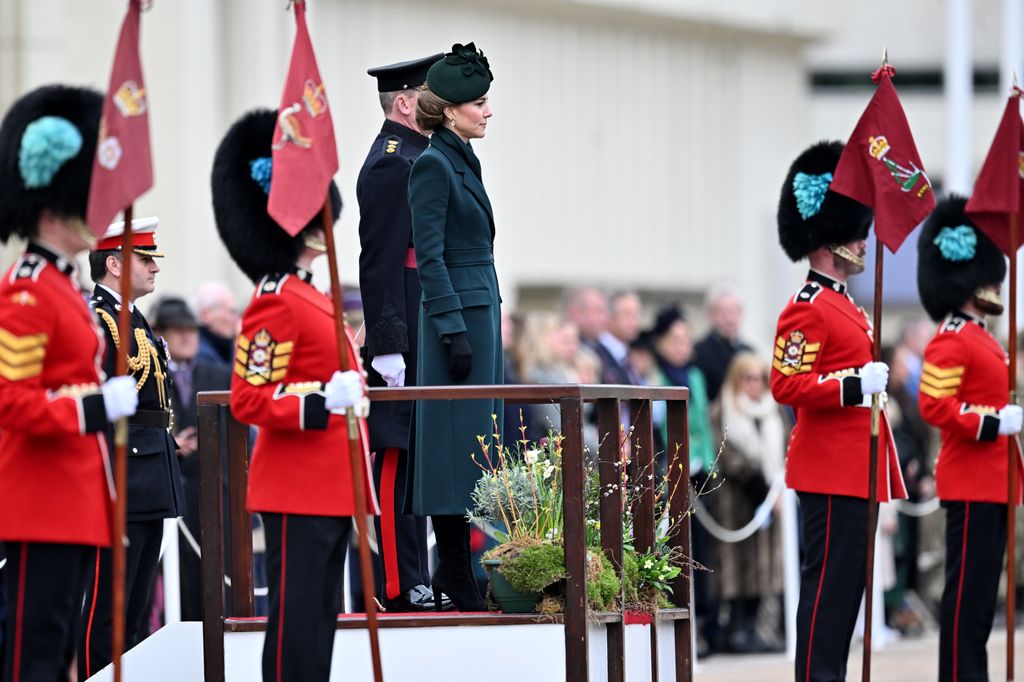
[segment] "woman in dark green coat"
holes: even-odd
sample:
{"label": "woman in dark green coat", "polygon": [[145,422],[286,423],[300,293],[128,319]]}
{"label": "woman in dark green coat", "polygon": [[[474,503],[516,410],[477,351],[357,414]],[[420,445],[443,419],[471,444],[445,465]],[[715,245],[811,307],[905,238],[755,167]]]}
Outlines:
{"label": "woman in dark green coat", "polygon": [[[422,131],[433,131],[430,145],[413,164],[408,185],[417,265],[423,292],[419,330],[417,386],[503,384],[503,374],[500,325],[500,297],[493,262],[494,223],[491,206],[482,182],[480,165],[469,140],[484,137],[491,111],[486,94],[493,78],[486,58],[472,44],[458,45],[431,67],[417,105],[417,122]],[[443,590],[461,611],[484,610],[484,604],[473,577],[466,514],[472,491],[481,472],[470,456],[482,457],[477,436],[489,436],[493,430],[492,416],[502,413],[501,400],[421,401],[416,404],[414,459],[412,483],[412,513],[431,516],[438,548],[439,564],[431,582],[438,605]]]}

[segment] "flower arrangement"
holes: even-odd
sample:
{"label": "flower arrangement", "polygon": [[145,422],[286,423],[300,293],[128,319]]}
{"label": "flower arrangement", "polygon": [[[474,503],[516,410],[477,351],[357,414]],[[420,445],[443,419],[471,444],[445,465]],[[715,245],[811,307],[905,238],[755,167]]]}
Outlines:
{"label": "flower arrangement", "polygon": [[[471,521],[491,526],[499,545],[485,554],[482,561],[517,591],[537,594],[536,610],[544,613],[561,612],[565,571],[563,544],[562,436],[553,431],[535,443],[525,437],[526,426],[520,426],[520,438],[509,445],[502,440],[495,416],[493,434],[478,437],[483,459],[473,459],[483,472],[472,495],[473,508],[467,512]],[[587,457],[585,500],[588,596],[591,610],[602,611],[621,609],[649,611],[669,605],[666,595],[672,592],[671,582],[688,566],[701,568],[668,542],[677,528],[670,518],[667,503],[672,495],[669,476],[651,471],[634,471],[630,481],[631,460],[626,452],[630,432],[604,436],[620,438],[617,482],[601,488],[596,461]],[[621,583],[608,557],[600,549],[600,499],[613,494],[622,489],[624,551]],[[635,503],[649,489],[653,489],[655,504],[655,542],[649,551],[639,552],[635,549],[633,511]],[[496,579],[492,572],[492,589]]]}

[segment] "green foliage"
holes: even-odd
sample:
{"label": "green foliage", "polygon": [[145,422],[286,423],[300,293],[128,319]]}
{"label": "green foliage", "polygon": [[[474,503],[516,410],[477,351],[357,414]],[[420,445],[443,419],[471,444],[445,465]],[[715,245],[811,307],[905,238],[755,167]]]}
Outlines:
{"label": "green foliage", "polygon": [[593,577],[588,576],[587,587],[589,604],[591,609],[599,611],[613,611],[619,607],[618,600],[620,592],[620,582],[610,561],[603,552],[595,552],[594,564],[599,561],[599,569]]}
{"label": "green foliage", "polygon": [[562,545],[543,543],[525,547],[517,553],[507,553],[498,569],[515,590],[527,593],[540,592],[553,585],[567,576]]}

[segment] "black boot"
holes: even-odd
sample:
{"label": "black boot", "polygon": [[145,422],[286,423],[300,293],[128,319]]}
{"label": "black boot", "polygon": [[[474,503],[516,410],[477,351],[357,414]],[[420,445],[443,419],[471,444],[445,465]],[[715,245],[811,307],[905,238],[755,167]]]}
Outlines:
{"label": "black boot", "polygon": [[439,561],[431,582],[435,597],[435,603],[440,603],[442,592],[450,598],[458,611],[486,611],[486,606],[479,592],[472,569],[469,545],[469,525],[465,517],[453,515],[431,516],[435,536]]}

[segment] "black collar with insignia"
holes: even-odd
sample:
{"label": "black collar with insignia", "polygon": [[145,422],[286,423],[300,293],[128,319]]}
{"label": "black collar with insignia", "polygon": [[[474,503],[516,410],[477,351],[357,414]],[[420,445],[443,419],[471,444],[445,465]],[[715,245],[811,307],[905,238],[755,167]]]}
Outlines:
{"label": "black collar with insignia", "polygon": [[962,318],[963,320],[975,323],[983,329],[987,329],[985,318],[975,316],[961,309],[955,310],[952,315],[953,318]]}
{"label": "black collar with insignia", "polygon": [[311,271],[295,266],[290,274],[294,274],[296,276],[304,282],[308,284],[312,284],[313,274]]}
{"label": "black collar with insignia", "polygon": [[847,294],[847,285],[813,269],[810,269],[806,279],[810,282],[815,282],[826,288],[843,295]]}
{"label": "black collar with insignia", "polygon": [[77,268],[74,262],[67,258],[35,241],[30,241],[26,250],[26,254],[34,254],[41,257],[53,265],[63,274],[73,279],[77,272]]}

